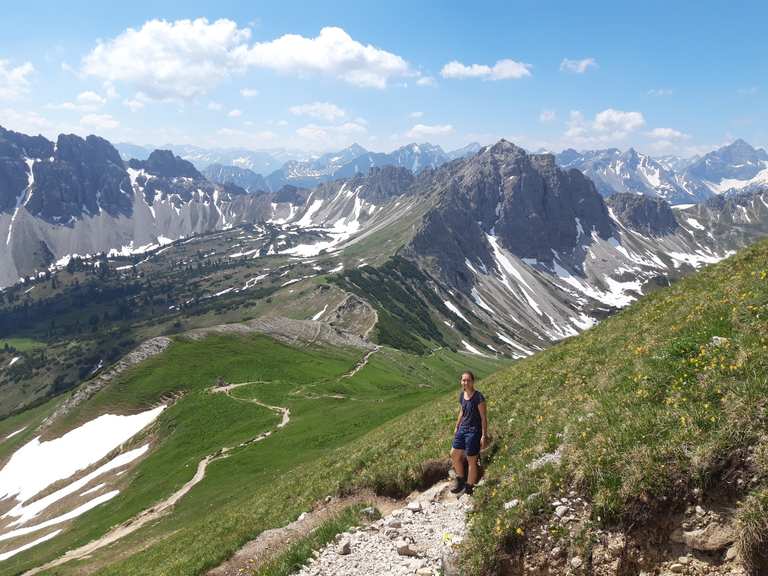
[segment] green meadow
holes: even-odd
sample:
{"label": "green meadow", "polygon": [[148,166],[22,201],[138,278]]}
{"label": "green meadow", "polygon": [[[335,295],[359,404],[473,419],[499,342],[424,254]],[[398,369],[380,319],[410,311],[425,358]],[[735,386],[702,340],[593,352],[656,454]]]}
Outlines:
{"label": "green meadow", "polygon": [[[179,339],[165,352],[125,374],[58,423],[45,436],[56,436],[104,413],[131,413],[149,408],[172,395],[176,398],[153,426],[131,442],[134,447],[151,440],[155,448],[131,473],[118,497],[84,515],[57,538],[1,563],[0,574],[13,574],[55,558],[67,550],[85,544],[176,491],[193,476],[199,460],[223,447],[235,447],[230,456],[209,464],[205,479],[178,503],[173,513],[83,560],[52,569],[50,574],[78,574],[95,570],[104,574],[195,574],[218,564],[244,543],[265,529],[288,524],[317,500],[340,491],[349,476],[330,473],[331,465],[347,461],[347,448],[378,427],[457,388],[458,373],[469,367],[485,375],[498,368],[503,362],[439,350],[423,358],[384,347],[372,355],[367,365],[352,377],[345,377],[363,356],[362,350],[316,346],[302,347],[287,346],[264,336],[212,336],[199,341]],[[239,444],[275,427],[281,416],[248,400],[252,398],[266,404],[288,407],[292,416],[289,424],[261,442],[238,448]],[[209,391],[220,377],[229,383],[253,383],[234,389],[230,396]]]}

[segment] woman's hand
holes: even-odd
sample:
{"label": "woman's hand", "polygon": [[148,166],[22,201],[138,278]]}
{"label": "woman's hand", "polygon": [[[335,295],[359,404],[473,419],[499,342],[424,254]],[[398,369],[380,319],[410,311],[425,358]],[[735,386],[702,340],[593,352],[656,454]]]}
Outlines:
{"label": "woman's hand", "polygon": [[485,449],[486,448],[488,444],[488,440],[486,436],[487,435],[483,435],[482,434],[480,443],[481,445],[481,449]]}

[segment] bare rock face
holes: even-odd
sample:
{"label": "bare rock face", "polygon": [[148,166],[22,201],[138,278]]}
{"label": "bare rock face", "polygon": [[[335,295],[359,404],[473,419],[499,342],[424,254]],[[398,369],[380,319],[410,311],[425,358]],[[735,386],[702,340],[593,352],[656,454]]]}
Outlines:
{"label": "bare rock face", "polygon": [[102,210],[113,216],[130,216],[133,208],[133,195],[129,178],[119,153],[108,141],[96,136],[89,136],[85,139],[72,135],[60,135],[51,161],[43,160],[34,164],[34,188],[26,203],[27,210],[33,215],[52,223],[65,224],[73,218],[77,219],[86,214],[97,214]]}
{"label": "bare rock face", "polygon": [[658,198],[623,193],[615,194],[607,199],[606,203],[612,208],[617,218],[624,224],[650,236],[660,236],[673,233],[679,226],[674,214],[668,203]]}
{"label": "bare rock face", "polygon": [[564,171],[557,167],[552,154],[530,155],[510,142],[502,140],[494,145],[483,148],[476,156],[450,163],[431,175],[430,187],[441,196],[438,205],[426,215],[422,226],[412,243],[417,253],[439,257],[443,270],[460,274],[465,258],[482,263],[490,269],[495,267],[486,235],[495,235],[504,247],[518,257],[550,261],[553,250],[568,253],[588,240],[593,231],[602,238],[609,238],[613,231],[613,224],[604,201],[590,180],[577,170]]}

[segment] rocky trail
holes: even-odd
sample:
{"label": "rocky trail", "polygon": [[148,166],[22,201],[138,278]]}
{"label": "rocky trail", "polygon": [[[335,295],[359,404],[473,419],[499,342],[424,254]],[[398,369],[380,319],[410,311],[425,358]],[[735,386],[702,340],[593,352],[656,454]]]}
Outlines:
{"label": "rocky trail", "polygon": [[343,498],[329,499],[314,510],[304,513],[295,521],[285,527],[266,531],[238,551],[230,560],[208,572],[207,576],[235,576],[252,573],[281,553],[295,541],[308,535],[324,521],[345,507],[358,503],[371,503],[384,515],[381,519],[359,526],[337,536],[334,541],[315,553],[308,563],[298,572],[297,576],[362,576],[385,574],[394,576],[418,574],[422,575],[455,574],[455,546],[463,540],[466,513],[471,507],[471,500],[464,496],[458,498],[449,492],[449,483],[443,481],[421,493],[412,494],[408,499],[397,501],[366,493]]}
{"label": "rocky trail", "polygon": [[46,571],[70,561],[85,558],[98,550],[119,540],[167,514],[192,488],[204,479],[207,468],[210,463],[228,457],[234,449],[246,446],[264,440],[281,428],[285,427],[290,421],[290,411],[287,407],[272,406],[255,399],[245,399],[234,397],[230,393],[233,389],[262,382],[246,382],[208,389],[210,393],[223,393],[238,401],[253,403],[273,411],[281,415],[281,421],[272,429],[262,433],[233,447],[224,447],[204,457],[198,464],[197,469],[192,478],[179,489],[164,500],[145,510],[111,530],[99,538],[83,546],[69,551],[60,557],[52,561],[25,572],[23,576],[30,576]]}

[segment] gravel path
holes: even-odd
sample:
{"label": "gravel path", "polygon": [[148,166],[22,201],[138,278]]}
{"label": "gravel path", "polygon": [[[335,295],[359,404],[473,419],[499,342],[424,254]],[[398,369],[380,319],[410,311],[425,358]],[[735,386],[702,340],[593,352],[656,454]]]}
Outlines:
{"label": "gravel path", "polygon": [[448,482],[442,482],[409,502],[406,507],[394,511],[389,515],[367,526],[339,535],[334,543],[330,544],[315,554],[310,563],[298,572],[297,576],[367,576],[385,574],[389,576],[432,575],[439,574],[444,562],[449,562],[453,555],[453,545],[459,543],[464,536],[466,511],[471,507],[471,501],[465,495],[457,499],[448,490]]}

